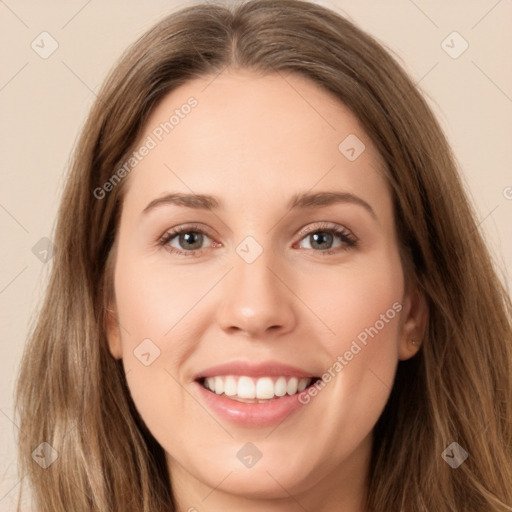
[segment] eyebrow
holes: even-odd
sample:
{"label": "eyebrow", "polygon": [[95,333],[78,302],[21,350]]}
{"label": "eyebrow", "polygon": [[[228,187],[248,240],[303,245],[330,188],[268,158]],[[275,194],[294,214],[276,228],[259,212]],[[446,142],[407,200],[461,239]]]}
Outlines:
{"label": "eyebrow", "polygon": [[[377,217],[371,205],[358,196],[347,192],[322,192],[310,193],[306,192],[293,195],[288,203],[287,208],[291,210],[304,209],[319,207],[324,207],[339,203],[346,203],[358,205],[362,207],[377,221]],[[173,193],[169,193],[162,197],[152,200],[145,208],[142,213],[145,214],[158,207],[166,205],[174,205],[188,208],[212,211],[221,209],[223,206],[222,202],[214,196],[203,194]]]}

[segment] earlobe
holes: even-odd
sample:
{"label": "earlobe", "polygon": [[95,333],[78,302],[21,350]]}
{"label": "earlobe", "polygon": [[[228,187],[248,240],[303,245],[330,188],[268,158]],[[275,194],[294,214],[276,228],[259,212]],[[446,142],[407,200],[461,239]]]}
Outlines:
{"label": "earlobe", "polygon": [[399,350],[399,355],[398,360],[406,360],[411,358],[418,353],[421,347],[421,342],[417,340],[411,339],[406,339],[401,342]]}
{"label": "earlobe", "polygon": [[119,323],[117,318],[117,314],[115,310],[111,305],[105,310],[105,327],[109,350],[112,355],[116,359],[122,359],[122,348],[120,330]]}
{"label": "earlobe", "polygon": [[429,314],[428,306],[426,298],[416,285],[408,294],[405,301],[403,312],[403,321],[400,335],[399,350],[399,360],[405,360],[409,359],[418,353],[421,347],[427,326]]}

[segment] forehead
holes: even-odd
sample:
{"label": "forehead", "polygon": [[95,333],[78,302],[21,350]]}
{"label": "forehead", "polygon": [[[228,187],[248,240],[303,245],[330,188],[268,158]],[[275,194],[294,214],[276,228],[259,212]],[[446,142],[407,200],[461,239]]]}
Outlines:
{"label": "forehead", "polygon": [[127,200],[132,188],[142,203],[170,191],[205,193],[229,197],[235,209],[254,201],[255,206],[263,200],[284,200],[293,193],[317,188],[326,189],[335,188],[350,192],[364,191],[375,198],[386,193],[387,186],[382,172],[384,163],[355,116],[338,98],[310,80],[294,73],[288,74],[278,73],[261,76],[249,71],[227,70],[217,76],[207,76],[189,81],[169,93],[155,108],[146,124],[136,149],[146,145],[151,148],[134,166],[128,177]]}

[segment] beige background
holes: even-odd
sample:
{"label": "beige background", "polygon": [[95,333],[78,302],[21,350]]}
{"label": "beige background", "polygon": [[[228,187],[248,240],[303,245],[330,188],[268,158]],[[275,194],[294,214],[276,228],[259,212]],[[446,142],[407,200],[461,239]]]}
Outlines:
{"label": "beige background", "polygon": [[[51,238],[63,177],[75,139],[104,76],[125,47],[166,14],[192,2],[153,0],[147,2],[84,0],[42,2],[17,0],[0,0],[0,40],[2,59],[0,68],[1,150],[0,229],[2,240],[0,266],[1,378],[0,387],[0,511],[13,510],[19,483],[16,471],[15,444],[16,427],[12,420],[12,389],[28,327],[43,290],[49,264],[42,263],[32,252],[32,247],[43,237]],[[512,2],[508,0],[437,1],[417,0],[397,0],[385,2],[350,0],[316,1],[337,10],[368,31],[395,53],[424,92],[442,124],[453,147],[497,265],[509,286],[512,282],[512,232],[508,223],[512,213],[512,67]],[[44,60],[30,46],[44,30],[58,42],[58,50]],[[462,48],[464,40],[451,36],[443,42],[454,30],[470,45],[456,60],[444,50],[454,53]]]}

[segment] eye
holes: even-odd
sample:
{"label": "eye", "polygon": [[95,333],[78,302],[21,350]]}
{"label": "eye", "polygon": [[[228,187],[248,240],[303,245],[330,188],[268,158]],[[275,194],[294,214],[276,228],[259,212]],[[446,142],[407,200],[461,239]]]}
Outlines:
{"label": "eye", "polygon": [[[163,246],[167,248],[170,252],[182,255],[191,256],[195,255],[200,250],[205,237],[209,239],[210,238],[203,229],[196,225],[188,225],[176,228],[164,234],[159,243]],[[177,249],[173,244],[173,242],[179,244]],[[186,250],[181,250],[179,246],[186,248]]]}
{"label": "eye", "polygon": [[[302,236],[301,240],[308,240],[310,247],[305,248],[328,255],[347,250],[357,245],[357,240],[353,234],[346,228],[339,226],[324,223],[316,226],[313,229],[309,228],[304,237],[304,232],[300,232]],[[337,238],[342,242],[337,246],[332,248],[333,241]]]}
{"label": "eye", "polygon": [[[309,242],[310,246],[304,248],[327,255],[347,250],[357,245],[357,240],[349,230],[344,227],[323,223],[307,230],[302,230],[300,234],[302,236],[301,241],[305,239]],[[189,225],[181,226],[165,233],[160,239],[159,244],[164,247],[172,253],[187,256],[194,256],[204,248],[202,246],[206,238],[212,240],[207,234],[205,230],[198,225]],[[336,247],[332,248],[333,241],[337,238],[340,242]],[[213,246],[221,246],[214,241]]]}

